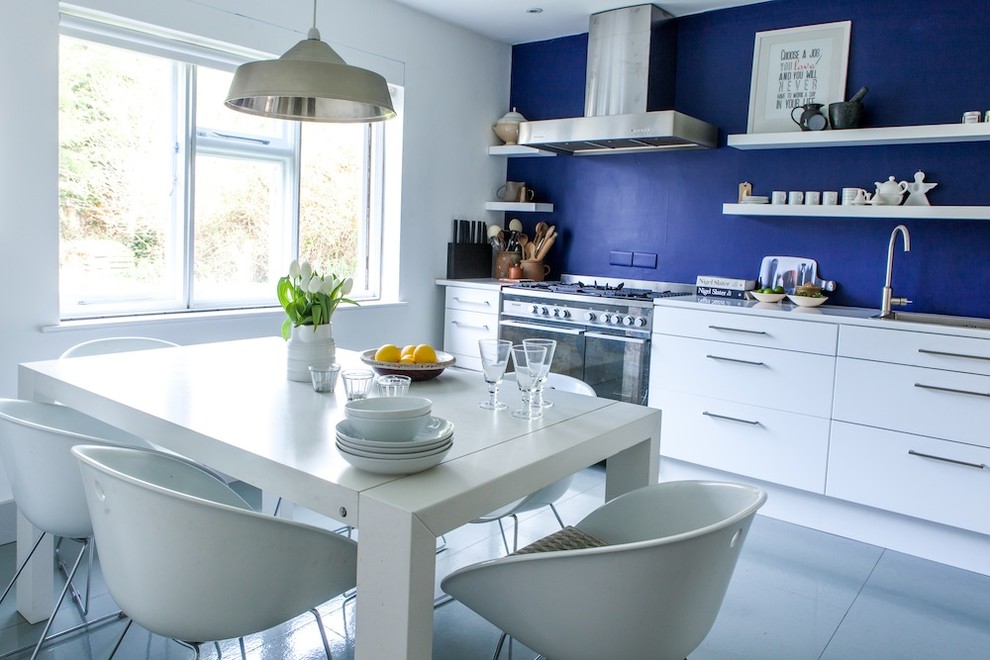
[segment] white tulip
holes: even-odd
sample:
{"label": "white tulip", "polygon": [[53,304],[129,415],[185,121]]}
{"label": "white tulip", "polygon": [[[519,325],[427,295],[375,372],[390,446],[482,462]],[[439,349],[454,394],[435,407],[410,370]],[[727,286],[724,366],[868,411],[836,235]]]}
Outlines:
{"label": "white tulip", "polygon": [[299,279],[298,285],[300,289],[307,292],[310,284],[310,277],[300,276],[300,281]]}
{"label": "white tulip", "polygon": [[300,266],[298,261],[294,259],[290,263],[288,272],[290,280],[295,280],[300,277]]}
{"label": "white tulip", "polygon": [[318,277],[314,277],[309,280],[307,288],[308,292],[313,294],[318,293],[323,285],[322,279]]}
{"label": "white tulip", "polygon": [[341,295],[346,295],[350,293],[353,287],[354,282],[352,277],[347,277],[344,281],[343,287],[341,289]]}
{"label": "white tulip", "polygon": [[332,276],[326,276],[322,278],[321,283],[320,291],[325,294],[329,295],[333,289],[334,285],[334,280]]}
{"label": "white tulip", "polygon": [[303,261],[300,266],[300,273],[302,278],[308,282],[313,274],[313,269],[308,261]]}

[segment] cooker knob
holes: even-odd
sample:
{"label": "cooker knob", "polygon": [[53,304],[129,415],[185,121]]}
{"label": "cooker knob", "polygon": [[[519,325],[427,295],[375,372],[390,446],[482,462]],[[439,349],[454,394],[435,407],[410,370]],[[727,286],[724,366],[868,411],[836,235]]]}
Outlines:
{"label": "cooker knob", "polygon": [[558,310],[558,316],[563,319],[569,318],[570,316],[570,312],[566,309],[562,309]]}
{"label": "cooker knob", "polygon": [[584,319],[587,321],[592,322],[596,320],[596,316],[594,312],[588,311],[584,313]]}
{"label": "cooker knob", "polygon": [[633,325],[634,321],[634,317],[630,316],[627,316],[622,319],[622,323],[627,326],[629,326]]}
{"label": "cooker knob", "polygon": [[612,315],[610,320],[612,324],[620,324],[622,321],[622,317],[618,314],[614,314],[616,315]]}
{"label": "cooker knob", "polygon": [[540,310],[540,314],[544,316],[548,316],[550,313],[548,308],[546,307],[541,307]]}
{"label": "cooker knob", "polygon": [[612,318],[610,314],[605,313],[601,315],[600,320],[603,323],[610,323]]}
{"label": "cooker knob", "polygon": [[636,317],[634,325],[641,328],[646,326],[648,322],[646,318],[640,317]]}
{"label": "cooker knob", "polygon": [[532,305],[531,310],[530,310],[532,314],[538,314],[539,312],[539,307],[536,305]]}

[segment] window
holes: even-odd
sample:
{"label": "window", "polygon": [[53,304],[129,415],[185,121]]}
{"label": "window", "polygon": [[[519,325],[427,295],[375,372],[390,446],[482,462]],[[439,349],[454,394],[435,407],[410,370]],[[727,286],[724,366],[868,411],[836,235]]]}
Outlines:
{"label": "window", "polygon": [[307,259],[322,270],[355,278],[354,298],[372,299],[380,294],[385,157],[388,151],[398,152],[381,123],[339,125],[289,122],[246,115],[226,108],[223,103],[237,57],[157,36],[63,16],[59,69],[59,155],[60,293],[62,319],[167,312],[276,306],[275,283],[293,258]]}

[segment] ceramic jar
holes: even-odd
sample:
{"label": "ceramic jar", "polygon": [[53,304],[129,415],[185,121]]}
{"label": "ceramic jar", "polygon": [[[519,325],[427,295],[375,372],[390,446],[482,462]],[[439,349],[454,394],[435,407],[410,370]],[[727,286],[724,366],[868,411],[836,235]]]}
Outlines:
{"label": "ceramic jar", "polygon": [[497,279],[506,279],[510,277],[509,272],[510,268],[520,267],[522,258],[521,253],[516,251],[497,251],[495,255],[494,264],[494,277]]}
{"label": "ceramic jar", "polygon": [[508,112],[504,115],[494,124],[493,129],[497,136],[506,144],[516,144],[518,139],[520,122],[525,121],[525,117],[519,113],[513,107],[512,111]]}
{"label": "ceramic jar", "polygon": [[293,381],[310,383],[311,377],[308,366],[315,364],[328,366],[335,361],[335,344],[332,333],[332,323],[328,323],[317,326],[307,325],[293,327],[287,343],[287,378]]}
{"label": "ceramic jar", "polygon": [[543,281],[550,271],[550,267],[544,264],[541,260],[531,259],[521,260],[521,266],[523,278],[538,281]]}

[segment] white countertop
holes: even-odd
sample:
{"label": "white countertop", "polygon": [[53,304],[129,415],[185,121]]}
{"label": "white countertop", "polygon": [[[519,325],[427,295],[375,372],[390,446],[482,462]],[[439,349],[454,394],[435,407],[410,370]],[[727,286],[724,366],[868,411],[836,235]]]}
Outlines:
{"label": "white countertop", "polygon": [[435,280],[435,284],[442,286],[453,286],[489,290],[497,290],[506,284],[497,279],[491,278],[459,279],[453,279],[439,278]]}
{"label": "white countertop", "polygon": [[[915,322],[904,320],[884,320],[876,318],[879,314],[879,308],[866,308],[838,306],[827,303],[815,308],[802,308],[786,301],[778,303],[764,303],[747,300],[737,300],[696,296],[682,296],[655,300],[655,307],[669,307],[703,309],[715,311],[838,324],[950,335],[990,339],[990,330],[976,328]],[[899,311],[910,311],[905,308]]]}

